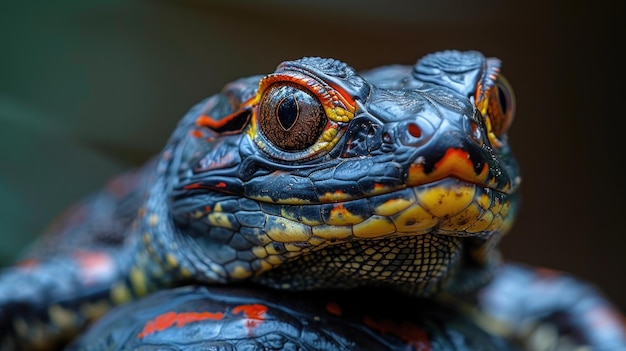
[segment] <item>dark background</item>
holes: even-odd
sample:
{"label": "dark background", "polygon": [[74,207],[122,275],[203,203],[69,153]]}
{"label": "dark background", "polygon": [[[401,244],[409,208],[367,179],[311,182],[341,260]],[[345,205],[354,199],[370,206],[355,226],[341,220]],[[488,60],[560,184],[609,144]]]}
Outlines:
{"label": "dark background", "polygon": [[391,63],[412,64],[423,55],[439,49],[475,49],[503,59],[503,72],[515,89],[519,108],[509,136],[523,170],[523,205],[517,224],[501,245],[507,258],[572,272],[599,285],[622,309],[626,311],[626,241],[623,168],[626,139],[624,135],[624,40],[618,36],[623,6],[594,1],[507,4],[493,0],[474,3],[462,1],[265,1],[262,5],[255,1],[37,1],[5,3],[0,6],[0,264],[7,264],[53,217],[80,197],[101,186],[105,180],[124,169],[137,165],[161,148],[180,117],[195,103],[218,90],[226,83],[242,76],[271,72],[279,62],[307,55],[336,57],[361,70]]}

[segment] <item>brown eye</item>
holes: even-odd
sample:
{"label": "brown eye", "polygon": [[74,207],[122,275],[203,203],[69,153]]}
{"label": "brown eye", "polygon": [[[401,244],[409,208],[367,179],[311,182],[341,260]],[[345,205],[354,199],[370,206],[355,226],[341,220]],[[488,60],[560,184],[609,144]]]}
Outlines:
{"label": "brown eye", "polygon": [[261,131],[276,147],[288,151],[301,151],[311,146],[318,140],[328,121],[322,105],[313,94],[300,88],[294,84],[282,84],[269,88],[264,94],[260,102],[259,123]]}
{"label": "brown eye", "polygon": [[512,122],[515,106],[513,91],[511,87],[504,77],[499,76],[491,90],[490,99],[487,112],[491,123],[491,128],[496,136],[500,136],[506,133]]}

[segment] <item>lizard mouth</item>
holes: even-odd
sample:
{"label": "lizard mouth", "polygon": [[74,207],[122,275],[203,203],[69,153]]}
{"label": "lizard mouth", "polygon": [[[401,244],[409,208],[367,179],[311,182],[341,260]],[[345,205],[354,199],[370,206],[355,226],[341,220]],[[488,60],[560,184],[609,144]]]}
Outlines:
{"label": "lizard mouth", "polygon": [[[282,225],[266,231],[272,242],[262,251],[278,253],[274,264],[266,265],[267,270],[258,271],[254,279],[266,285],[299,290],[326,284],[330,287],[369,284],[391,285],[412,294],[427,295],[450,282],[443,277],[455,276],[465,255],[469,255],[480,264],[485,265],[491,256],[482,251],[483,245],[477,250],[465,250],[465,241],[476,237],[482,243],[488,243],[490,238],[499,238],[511,227],[515,214],[516,196],[455,178],[445,178],[435,182],[374,196],[367,199],[367,210],[362,208],[364,203],[359,200],[333,204],[323,223],[304,228],[306,220],[300,222],[286,217],[276,218]],[[365,218],[357,213],[357,205],[370,215]],[[303,234],[299,241],[308,238],[305,242],[293,242],[297,233]],[[271,257],[265,257],[266,262],[272,261]]]}
{"label": "lizard mouth", "polygon": [[456,236],[478,236],[507,231],[512,224],[514,216],[514,196],[456,178],[445,178],[438,181],[369,197],[369,198],[318,205],[314,205],[321,218],[308,217],[305,212],[310,213],[310,206],[285,206],[279,216],[267,216],[266,232],[273,242],[288,243],[299,241],[322,240],[330,244],[363,239],[378,239],[393,236],[436,234]]}

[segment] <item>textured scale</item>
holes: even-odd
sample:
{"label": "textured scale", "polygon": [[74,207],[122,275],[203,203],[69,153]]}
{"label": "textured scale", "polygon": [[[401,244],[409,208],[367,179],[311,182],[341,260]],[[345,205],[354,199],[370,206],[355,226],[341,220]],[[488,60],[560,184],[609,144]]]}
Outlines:
{"label": "textured scale", "polygon": [[515,108],[512,90],[500,73],[500,61],[475,52],[444,51],[427,55],[412,66],[387,66],[359,73],[342,61],[314,56],[281,63],[272,74],[239,79],[192,108],[182,119],[161,152],[141,168],[128,172],[66,213],[23,259],[0,273],[0,349],[57,350],[71,342],[70,350],[323,349],[456,350],[481,349],[554,349],[588,345],[599,350],[614,350],[626,344],[620,314],[593,288],[566,275],[503,264],[496,246],[515,221],[520,176],[506,136]]}

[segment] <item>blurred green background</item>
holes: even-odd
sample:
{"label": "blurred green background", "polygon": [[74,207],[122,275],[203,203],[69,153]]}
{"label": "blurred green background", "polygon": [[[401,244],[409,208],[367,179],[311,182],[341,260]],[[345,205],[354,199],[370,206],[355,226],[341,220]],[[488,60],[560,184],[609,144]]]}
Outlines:
{"label": "blurred green background", "polygon": [[507,258],[572,272],[597,284],[626,311],[625,278],[626,258],[625,199],[624,182],[618,168],[623,163],[624,65],[617,51],[623,49],[624,40],[618,36],[623,5],[600,1],[559,2],[445,1],[264,1],[46,1],[36,1],[3,3],[0,10],[0,264],[8,264],[52,219],[73,202],[101,186],[106,179],[158,152],[177,122],[192,104],[218,91],[226,83],[242,76],[271,72],[279,62],[307,55],[330,56],[346,61],[359,70],[392,63],[412,64],[424,54],[441,49],[475,49],[504,60],[503,72],[515,89],[518,101],[517,116],[509,136],[523,169],[523,205],[516,227],[501,245]]}

